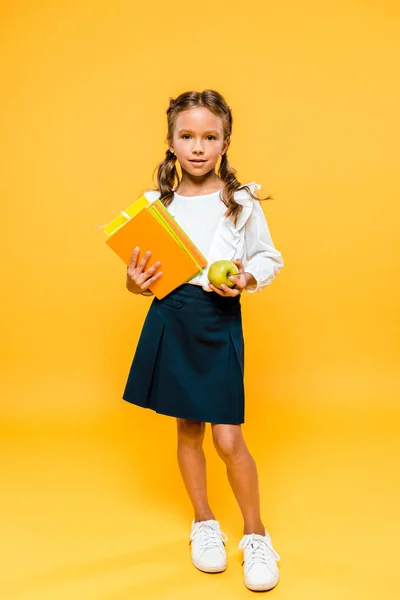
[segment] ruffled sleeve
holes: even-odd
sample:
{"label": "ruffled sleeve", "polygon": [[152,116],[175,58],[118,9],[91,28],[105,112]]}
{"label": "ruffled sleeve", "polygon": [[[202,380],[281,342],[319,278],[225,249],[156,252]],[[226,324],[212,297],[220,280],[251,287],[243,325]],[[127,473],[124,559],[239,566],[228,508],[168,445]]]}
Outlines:
{"label": "ruffled sleeve", "polygon": [[[253,209],[245,225],[245,236],[246,258],[244,262],[244,271],[252,274],[258,284],[254,287],[245,289],[250,293],[254,293],[262,290],[273,281],[284,265],[284,263],[281,253],[274,246],[269,229],[268,224],[259,200],[253,200]],[[255,184],[256,189],[260,189],[261,185]]]}

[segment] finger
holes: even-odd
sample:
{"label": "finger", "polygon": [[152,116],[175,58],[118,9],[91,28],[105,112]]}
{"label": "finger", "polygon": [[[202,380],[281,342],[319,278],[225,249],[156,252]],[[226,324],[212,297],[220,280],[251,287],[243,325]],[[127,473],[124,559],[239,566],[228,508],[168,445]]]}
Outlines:
{"label": "finger", "polygon": [[229,278],[234,280],[233,281],[235,282],[235,286],[233,287],[225,286],[226,288],[235,293],[232,295],[237,295],[236,293],[237,291],[241,292],[244,286],[241,283],[241,279],[233,276]]}
{"label": "finger", "polygon": [[158,261],[151,266],[144,274],[149,276],[153,274],[161,265],[161,261]]}
{"label": "finger", "polygon": [[221,284],[221,288],[222,288],[226,295],[231,296],[232,296],[236,295],[235,290],[229,287],[224,284]]}
{"label": "finger", "polygon": [[138,280],[142,283],[147,282],[154,274],[156,270],[160,267],[161,263],[159,260],[158,262],[153,265],[148,269],[144,271],[138,275]]}
{"label": "finger", "polygon": [[159,272],[147,280],[141,287],[142,290],[144,291],[148,289],[154,282],[161,278],[163,274],[162,272]]}
{"label": "finger", "polygon": [[238,265],[239,273],[241,273],[243,272],[243,264],[241,259],[236,259],[232,261],[237,267]]}
{"label": "finger", "polygon": [[131,256],[130,263],[128,267],[129,268],[135,268],[137,260],[140,250],[139,246],[135,247]]}
{"label": "finger", "polygon": [[213,284],[209,283],[209,287],[219,295],[223,295],[218,288],[216,288]]}
{"label": "finger", "polygon": [[241,282],[239,278],[235,276],[230,276],[229,279],[235,283],[235,284],[238,288],[242,288]]}
{"label": "finger", "polygon": [[236,296],[240,294],[242,290],[237,288],[226,288],[230,291],[225,295],[233,296],[231,297]]}
{"label": "finger", "polygon": [[146,252],[141,260],[137,266],[137,269],[140,271],[138,272],[142,272],[149,259],[151,255],[151,251],[146,251]]}

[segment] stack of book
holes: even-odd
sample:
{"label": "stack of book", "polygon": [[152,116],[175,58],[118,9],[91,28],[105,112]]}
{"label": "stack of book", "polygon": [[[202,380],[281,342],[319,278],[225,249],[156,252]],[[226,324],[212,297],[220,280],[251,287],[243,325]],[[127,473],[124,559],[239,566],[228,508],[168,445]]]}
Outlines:
{"label": "stack of book", "polygon": [[138,263],[148,249],[152,253],[144,269],[149,269],[156,261],[161,261],[161,266],[155,272],[162,271],[163,275],[149,287],[157,298],[161,299],[176,288],[202,272],[207,263],[207,259],[199,250],[159,199],[151,202],[144,194],[106,225],[102,226],[108,238],[106,242],[110,247],[124,262],[128,267],[134,249],[137,245],[140,249]]}

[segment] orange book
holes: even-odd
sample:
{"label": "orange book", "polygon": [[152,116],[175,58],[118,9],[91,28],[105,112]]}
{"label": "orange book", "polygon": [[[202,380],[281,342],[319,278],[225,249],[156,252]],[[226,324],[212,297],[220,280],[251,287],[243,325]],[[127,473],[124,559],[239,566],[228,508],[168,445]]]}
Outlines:
{"label": "orange book", "polygon": [[149,269],[156,261],[160,260],[162,264],[156,272],[162,271],[162,277],[152,284],[149,288],[157,298],[161,299],[177,287],[202,272],[202,268],[206,266],[207,260],[193,243],[184,231],[160,201],[156,201],[141,209],[138,213],[116,229],[108,238],[106,242],[128,267],[134,248],[139,245],[140,249],[138,263],[148,249],[152,253],[144,269]]}

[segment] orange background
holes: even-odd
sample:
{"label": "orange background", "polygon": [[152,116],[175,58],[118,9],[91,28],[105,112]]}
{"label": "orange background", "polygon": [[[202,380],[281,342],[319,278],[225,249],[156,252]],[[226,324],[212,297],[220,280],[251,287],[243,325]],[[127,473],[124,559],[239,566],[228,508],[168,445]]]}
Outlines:
{"label": "orange background", "polygon": [[164,158],[168,99],[188,90],[214,88],[222,93],[233,110],[233,135],[228,157],[240,182],[257,181],[274,200],[263,203],[274,243],[286,262],[281,274],[264,292],[242,296],[246,349],[246,422],[242,430],[259,469],[263,519],[281,556],[281,582],[272,593],[279,599],[398,598],[399,465],[399,242],[394,230],[399,218],[399,9],[391,1],[306,2],[246,2],[245,6],[211,2],[193,3],[75,1],[61,3],[42,0],[33,4],[24,1],[1,4],[1,156],[2,252],[1,443],[2,469],[0,568],[4,599],[51,599],[200,598],[206,593],[218,598],[238,598],[249,594],[242,582],[241,553],[236,549],[242,533],[241,515],[208,431],[205,444],[211,505],[228,537],[229,570],[217,577],[198,572],[190,563],[188,540],[192,512],[176,463],[176,421],[126,403],[120,398],[150,299],[131,295],[125,288],[125,266],[106,245],[104,233],[93,226],[107,222],[152,184],[153,169]]}

